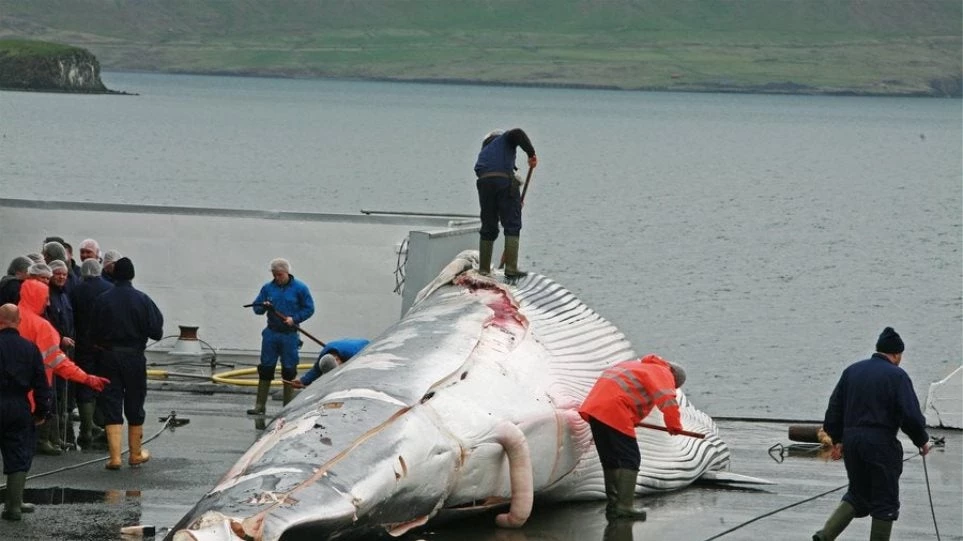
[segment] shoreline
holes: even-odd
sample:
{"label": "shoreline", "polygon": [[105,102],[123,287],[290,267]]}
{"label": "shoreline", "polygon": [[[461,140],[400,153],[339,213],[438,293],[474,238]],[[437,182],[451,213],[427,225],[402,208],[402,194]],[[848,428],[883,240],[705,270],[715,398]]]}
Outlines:
{"label": "shoreline", "polygon": [[[157,71],[125,69],[105,69],[110,73],[122,73],[164,75],[180,75],[274,79],[374,82],[461,86],[578,90],[601,90],[619,92],[669,92],[703,94],[732,94],[755,95],[857,97],[962,99],[963,95],[939,95],[926,91],[904,92],[870,92],[853,89],[825,89],[789,82],[772,82],[761,85],[744,86],[726,85],[695,85],[682,87],[653,86],[633,88],[626,88],[615,85],[599,85],[588,83],[550,83],[507,81],[490,81],[475,79],[443,78],[356,77],[313,75],[304,73],[280,73],[260,71],[201,71],[179,70]],[[121,91],[109,91],[117,94],[138,95]]]}

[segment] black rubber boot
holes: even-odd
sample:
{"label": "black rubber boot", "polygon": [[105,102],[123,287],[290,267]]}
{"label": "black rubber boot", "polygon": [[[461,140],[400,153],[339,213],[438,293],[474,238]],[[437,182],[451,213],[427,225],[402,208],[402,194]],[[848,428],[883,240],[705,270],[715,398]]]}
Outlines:
{"label": "black rubber boot", "polygon": [[491,271],[491,264],[494,247],[494,241],[480,240],[479,249],[479,273],[485,275],[490,275]]}
{"label": "black rubber boot", "polygon": [[22,520],[22,503],[23,493],[27,472],[15,472],[7,475],[6,498],[4,511],[0,514],[0,518],[11,521],[18,521]]}
{"label": "black rubber boot", "polygon": [[504,250],[505,256],[505,269],[504,273],[507,278],[518,278],[526,276],[528,273],[518,270],[519,236],[509,236],[505,235],[505,246]]}
{"label": "black rubber boot", "polygon": [[634,507],[635,489],[638,470],[616,469],[616,484],[618,491],[618,502],[615,512],[614,519],[628,519],[638,521],[642,521],[646,520],[647,512],[645,508],[639,509]]}
{"label": "black rubber boot", "polygon": [[77,439],[77,444],[82,448],[86,449],[90,447],[93,440],[93,433],[94,423],[93,419],[95,406],[94,402],[82,402],[78,404],[78,411],[80,415],[80,420],[79,433]]}
{"label": "black rubber boot", "polygon": [[247,410],[247,414],[252,415],[264,415],[266,410],[266,404],[270,388],[271,381],[260,379],[258,385],[255,407]]}
{"label": "black rubber boot", "polygon": [[50,442],[50,435],[52,424],[52,419],[56,418],[55,414],[49,418],[37,428],[36,433],[37,438],[36,447],[36,453],[39,454],[49,456],[60,456],[62,453],[61,449]]}
{"label": "black rubber boot", "polygon": [[813,541],[834,541],[855,517],[856,512],[854,506],[843,500],[826,522],[823,528],[813,535]]}

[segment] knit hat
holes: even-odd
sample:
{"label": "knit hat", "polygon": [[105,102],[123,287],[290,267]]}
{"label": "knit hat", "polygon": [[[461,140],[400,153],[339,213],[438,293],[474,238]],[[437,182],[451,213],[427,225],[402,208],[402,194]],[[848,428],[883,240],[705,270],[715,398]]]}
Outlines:
{"label": "knit hat", "polygon": [[119,280],[132,280],[135,275],[134,266],[130,259],[126,257],[123,257],[115,262],[113,272],[114,279]]}
{"label": "knit hat", "polygon": [[876,344],[876,351],[881,353],[898,354],[904,352],[904,344],[898,333],[891,327],[886,327],[880,335]]}

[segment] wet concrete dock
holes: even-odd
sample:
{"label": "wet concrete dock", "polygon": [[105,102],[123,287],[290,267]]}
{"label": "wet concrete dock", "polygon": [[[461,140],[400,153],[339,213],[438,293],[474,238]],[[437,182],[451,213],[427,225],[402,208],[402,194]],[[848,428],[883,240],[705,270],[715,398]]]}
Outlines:
{"label": "wet concrete dock", "polygon": [[[148,396],[145,438],[157,434],[163,425],[158,419],[173,411],[190,424],[164,431],[146,445],[154,457],[144,467],[105,471],[102,460],[66,472],[55,470],[102,458],[104,453],[74,451],[59,457],[37,456],[28,482],[26,500],[39,504],[37,511],[18,524],[0,521],[0,540],[98,540],[130,539],[120,535],[120,527],[142,524],[156,526],[160,540],[165,530],[177,522],[259,436],[254,419],[244,413],[254,399],[252,394],[238,387],[211,394],[200,392],[208,386],[169,386],[194,391],[174,390],[158,391],[156,384]],[[732,472],[770,479],[778,484],[752,490],[699,486],[661,496],[638,500],[650,509],[648,521],[606,532],[603,503],[537,504],[527,525],[519,531],[498,530],[490,515],[428,528],[402,539],[499,541],[576,540],[634,541],[663,539],[707,540],[756,517],[847,484],[843,463],[802,456],[787,456],[780,464],[766,452],[775,443],[789,444],[786,422],[721,421],[717,423],[732,451]],[[929,454],[926,463],[937,522],[942,540],[963,540],[963,431],[932,430],[930,434],[945,438],[946,446]],[[807,539],[823,522],[843,494],[842,490],[751,523],[719,538],[728,540]],[[902,479],[902,514],[894,529],[893,539],[916,540],[936,539],[922,460],[918,456],[906,462]],[[840,539],[868,539],[869,520],[856,520]],[[269,413],[280,410],[280,401],[269,402]],[[911,444],[904,439],[908,457]]]}

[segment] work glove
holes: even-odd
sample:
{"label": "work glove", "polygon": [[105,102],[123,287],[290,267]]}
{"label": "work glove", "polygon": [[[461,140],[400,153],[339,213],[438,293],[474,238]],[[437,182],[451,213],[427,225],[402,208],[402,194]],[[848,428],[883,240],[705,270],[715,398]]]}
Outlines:
{"label": "work glove", "polygon": [[102,392],[106,385],[110,383],[109,379],[93,375],[88,375],[83,384],[98,392]]}

